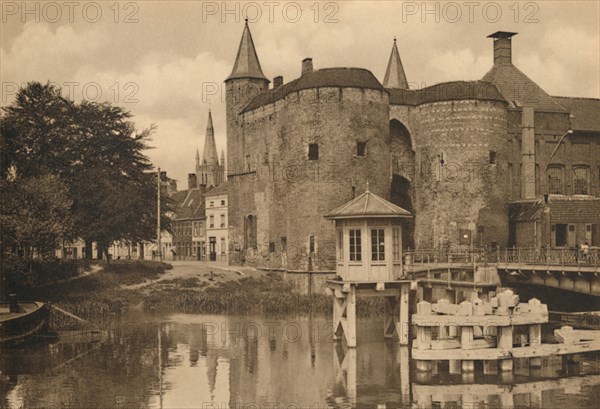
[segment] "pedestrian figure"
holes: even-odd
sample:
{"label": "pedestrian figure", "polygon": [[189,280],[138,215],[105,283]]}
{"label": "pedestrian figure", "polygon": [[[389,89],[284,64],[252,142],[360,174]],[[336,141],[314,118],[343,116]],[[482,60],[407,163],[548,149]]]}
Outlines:
{"label": "pedestrian figure", "polygon": [[589,258],[589,246],[587,241],[581,245],[581,247],[582,259],[587,262]]}

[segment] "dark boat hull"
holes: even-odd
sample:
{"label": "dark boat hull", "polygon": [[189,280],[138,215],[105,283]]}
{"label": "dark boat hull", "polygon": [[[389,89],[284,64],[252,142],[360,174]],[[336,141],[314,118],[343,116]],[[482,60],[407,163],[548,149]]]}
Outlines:
{"label": "dark boat hull", "polygon": [[49,305],[40,302],[19,303],[20,313],[9,313],[0,315],[0,345],[4,346],[15,345],[42,338],[48,333],[49,321]]}

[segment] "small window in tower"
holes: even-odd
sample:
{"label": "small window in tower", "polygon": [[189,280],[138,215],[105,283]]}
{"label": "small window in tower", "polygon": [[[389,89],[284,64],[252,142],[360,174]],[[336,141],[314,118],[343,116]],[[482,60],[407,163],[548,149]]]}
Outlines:
{"label": "small window in tower", "polygon": [[309,160],[318,160],[319,156],[319,153],[318,144],[314,143],[313,144],[309,144],[309,148],[308,157]]}
{"label": "small window in tower", "polygon": [[357,142],[357,147],[356,156],[359,157],[365,157],[366,155],[366,142]]}
{"label": "small window in tower", "polygon": [[489,153],[489,163],[492,164],[496,164],[496,151],[490,150]]}

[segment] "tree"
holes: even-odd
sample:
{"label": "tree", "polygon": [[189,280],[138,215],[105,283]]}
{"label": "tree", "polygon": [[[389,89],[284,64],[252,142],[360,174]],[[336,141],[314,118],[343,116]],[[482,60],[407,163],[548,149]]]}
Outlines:
{"label": "tree", "polygon": [[[68,239],[82,238],[89,244],[94,241],[107,257],[110,245],[117,240],[135,242],[154,239],[156,232],[156,175],[152,173],[152,165],[144,152],[150,147],[146,144],[156,127],[137,132],[131,118],[131,114],[123,109],[107,103],[84,102],[77,104],[62,98],[60,89],[48,84],[30,83],[20,90],[13,104],[3,109],[4,114],[0,122],[2,133],[2,161],[0,168],[3,183],[10,183],[19,186],[44,175],[54,175],[65,188],[70,206],[68,214],[58,213],[64,220],[64,228],[57,233]],[[22,227],[17,225],[27,219],[15,219],[9,228],[14,240],[21,240],[25,236],[15,233]],[[161,210],[161,223],[168,229],[170,220],[163,215],[172,208],[166,197],[161,201],[166,204]],[[57,235],[50,228],[49,233],[39,235],[49,240]],[[90,257],[92,252],[86,251],[86,256]]]}

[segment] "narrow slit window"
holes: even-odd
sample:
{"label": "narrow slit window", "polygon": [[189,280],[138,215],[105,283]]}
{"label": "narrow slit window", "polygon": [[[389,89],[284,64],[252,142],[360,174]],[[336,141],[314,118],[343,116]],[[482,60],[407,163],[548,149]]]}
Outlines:
{"label": "narrow slit window", "polygon": [[318,144],[314,143],[313,144],[309,144],[309,148],[308,157],[309,160],[318,160],[319,158],[319,149]]}
{"label": "narrow slit window", "polygon": [[496,156],[496,151],[492,150],[490,150],[489,153],[489,164],[496,164],[496,160],[497,160]]}
{"label": "narrow slit window", "polygon": [[366,142],[357,142],[357,146],[356,155],[358,157],[365,157],[366,155]]}

